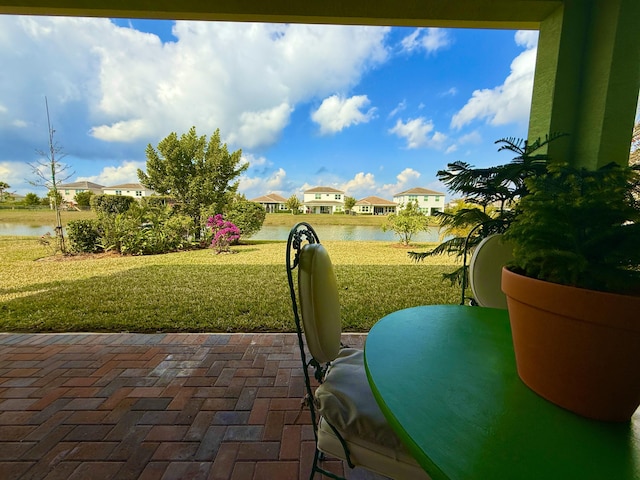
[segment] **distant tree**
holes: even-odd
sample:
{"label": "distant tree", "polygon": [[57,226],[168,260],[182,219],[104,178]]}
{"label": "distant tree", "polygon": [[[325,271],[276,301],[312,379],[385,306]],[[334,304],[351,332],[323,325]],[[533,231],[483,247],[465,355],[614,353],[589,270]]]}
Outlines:
{"label": "distant tree", "polygon": [[83,192],[80,192],[75,195],[74,198],[78,206],[87,207],[89,207],[91,198],[94,194],[92,191],[87,191]]}
{"label": "distant tree", "polygon": [[164,195],[168,195],[176,199],[178,209],[193,219],[197,238],[199,238],[203,208],[211,207],[218,212],[223,212],[227,204],[237,191],[239,182],[234,180],[249,167],[248,163],[241,164],[241,149],[229,154],[226,144],[221,144],[219,128],[214,133],[207,144],[206,136],[197,136],[196,128],[192,127],[189,132],[179,137],[173,132],[161,141],[156,150],[149,144],[146,150],[147,161],[146,172],[138,170],[139,180],[144,186]]}
{"label": "distant tree", "polygon": [[5,198],[6,193],[7,195],[7,191],[10,187],[10,185],[5,182],[1,181],[0,182],[0,201],[3,201]]}
{"label": "distant tree", "polygon": [[33,206],[40,205],[41,199],[34,193],[30,192],[25,195],[24,202],[24,204],[28,206]]}
{"label": "distant tree", "polygon": [[299,213],[299,209],[301,205],[301,203],[297,196],[294,194],[288,198],[285,204],[285,207],[289,210],[290,210],[293,215]]}
{"label": "distant tree", "polygon": [[633,132],[631,145],[630,156],[630,165],[640,164],[640,121],[635,124]]}
{"label": "distant tree", "polygon": [[420,232],[428,230],[429,222],[426,215],[419,211],[417,202],[408,202],[408,204],[397,213],[388,215],[386,221],[382,226],[383,231],[392,230],[400,239],[402,245],[409,245],[414,235]]}
{"label": "distant tree", "polygon": [[351,212],[351,211],[357,202],[357,200],[353,197],[349,196],[345,196],[344,201],[344,206],[345,210],[347,213]]}
{"label": "distant tree", "polygon": [[243,196],[239,196],[228,205],[224,215],[224,219],[236,225],[243,237],[251,237],[261,229],[266,216],[266,212],[263,206],[258,203],[249,201]]}
{"label": "distant tree", "polygon": [[62,198],[58,191],[58,186],[70,178],[74,172],[68,172],[68,166],[59,161],[66,156],[62,149],[54,139],[54,135],[55,131],[51,125],[49,114],[48,103],[45,96],[45,103],[47,116],[48,132],[48,151],[35,150],[43,158],[29,165],[37,180],[28,182],[35,186],[43,186],[48,188],[51,208],[55,210],[56,218],[56,222],[55,233],[58,244],[57,246],[62,253],[66,252],[64,237],[60,212],[62,202]]}

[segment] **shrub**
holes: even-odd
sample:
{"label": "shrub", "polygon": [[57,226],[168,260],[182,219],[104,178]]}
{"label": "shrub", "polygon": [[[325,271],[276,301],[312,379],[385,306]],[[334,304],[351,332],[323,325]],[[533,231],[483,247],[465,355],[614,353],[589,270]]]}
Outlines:
{"label": "shrub", "polygon": [[209,227],[213,233],[212,247],[216,250],[217,253],[228,252],[230,251],[230,245],[235,242],[240,238],[240,232],[237,226],[230,222],[225,220],[221,214],[217,214],[216,216],[210,217],[207,222],[207,227]]}
{"label": "shrub", "polygon": [[136,200],[132,197],[115,195],[93,195],[90,200],[91,207],[98,215],[103,214],[117,214],[126,212]]}
{"label": "shrub", "polygon": [[246,237],[250,237],[260,230],[266,217],[266,212],[263,206],[258,203],[242,199],[237,199],[229,205],[225,214],[225,218],[236,226],[239,230],[242,236]]}
{"label": "shrub", "polygon": [[94,253],[102,250],[100,244],[101,232],[100,234],[99,222],[95,220],[76,220],[68,222],[67,227],[67,235],[73,252],[82,253]]}

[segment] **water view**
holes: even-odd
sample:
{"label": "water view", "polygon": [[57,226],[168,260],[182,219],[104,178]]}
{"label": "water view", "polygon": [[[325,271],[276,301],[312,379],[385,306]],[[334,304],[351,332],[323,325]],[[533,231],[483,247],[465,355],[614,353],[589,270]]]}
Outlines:
{"label": "water view", "polygon": [[[318,225],[315,229],[321,240],[354,241],[393,241],[398,239],[391,231],[383,232],[379,226],[327,225]],[[13,223],[0,223],[0,235],[7,236],[11,235],[24,236],[40,236],[48,233],[54,234],[53,226],[35,226]],[[279,240],[286,241],[291,228],[282,226],[264,226],[258,233],[251,238],[255,240]],[[438,242],[438,231],[435,227],[426,232],[420,233],[412,239],[416,242]]]}

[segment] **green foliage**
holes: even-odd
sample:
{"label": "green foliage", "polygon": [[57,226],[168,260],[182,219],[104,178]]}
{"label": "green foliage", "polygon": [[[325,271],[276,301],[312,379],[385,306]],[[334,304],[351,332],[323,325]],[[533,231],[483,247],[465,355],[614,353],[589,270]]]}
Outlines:
{"label": "green foliage", "polygon": [[37,195],[38,194],[32,193],[31,192],[26,194],[24,200],[24,204],[28,206],[36,206],[40,204],[41,200]]}
{"label": "green foliage", "polygon": [[353,197],[349,196],[345,196],[344,201],[344,209],[348,212],[350,212],[353,208],[357,202],[357,200]]}
{"label": "green foliage", "polygon": [[222,212],[237,190],[239,183],[235,179],[249,167],[248,163],[241,164],[241,149],[229,154],[226,144],[221,144],[220,131],[216,130],[207,144],[206,136],[198,136],[194,126],[188,132],[179,137],[175,133],[171,133],[158,144],[157,150],[150,145],[146,148],[147,163],[145,172],[138,170],[138,177],[143,185],[161,194],[173,197],[176,201],[180,211],[192,218],[194,227],[199,229],[195,232],[199,237],[202,221],[201,215],[204,208],[210,207],[217,212]]}
{"label": "green foliage", "polygon": [[266,217],[266,210],[258,203],[249,201],[242,198],[237,198],[229,204],[224,215],[225,220],[231,222],[240,230],[242,237],[250,237],[260,231]]}
{"label": "green foliage", "polygon": [[302,204],[298,197],[294,194],[289,197],[286,202],[285,205],[288,210],[290,210],[293,215],[296,215],[300,213],[299,209],[302,205]]}
{"label": "green foliage", "polygon": [[81,192],[77,193],[74,197],[74,199],[78,206],[89,207],[91,198],[94,194],[92,191],[84,191],[86,192]]}
{"label": "green foliage", "polygon": [[90,197],[90,203],[92,210],[94,210],[98,216],[103,215],[108,215],[122,213],[126,212],[135,201],[134,197],[115,195],[95,195]]}
{"label": "green foliage", "polygon": [[594,171],[575,168],[563,163],[550,163],[545,174],[527,179],[527,184],[530,194],[520,202],[516,219],[504,235],[514,244],[514,270],[528,276],[555,283],[603,291],[640,294],[640,207],[637,195],[640,191],[640,167],[631,168],[613,163]]}
{"label": "green foliage", "polygon": [[101,227],[102,233],[101,242],[105,250],[114,250],[122,254],[137,255],[145,255],[165,253],[191,247],[190,239],[193,235],[193,227],[191,219],[183,215],[175,214],[169,207],[154,207],[142,205],[134,202],[126,212],[106,216],[101,219]]}
{"label": "green foliage", "polygon": [[47,194],[47,198],[49,202],[49,204],[56,205],[59,207],[63,204],[63,200],[62,196],[59,191],[55,190],[49,190]]}
{"label": "green foliage", "polygon": [[404,208],[400,209],[398,213],[387,215],[386,222],[382,227],[383,231],[391,230],[399,237],[402,244],[409,245],[412,238],[417,233],[428,230],[429,226],[429,221],[426,215],[420,212],[418,208],[417,202],[409,202]]}
{"label": "green foliage", "polygon": [[101,234],[98,220],[74,220],[68,222],[66,229],[67,231],[67,235],[71,245],[71,251],[77,253],[94,253],[102,250],[100,246],[100,242]]}
{"label": "green foliage", "polygon": [[[516,154],[512,161],[506,164],[484,168],[476,168],[465,162],[458,161],[448,164],[447,170],[438,171],[437,176],[447,186],[450,191],[461,195],[465,203],[462,207],[452,211],[438,212],[435,215],[439,222],[441,231],[452,237],[441,243],[433,250],[425,252],[408,252],[409,257],[416,261],[421,261],[430,256],[442,254],[463,256],[466,244],[469,251],[476,247],[484,237],[496,233],[503,233],[516,215],[515,208],[520,199],[528,194],[526,179],[541,175],[545,172],[548,156],[544,153],[539,153],[547,144],[565,135],[554,134],[530,143],[526,140],[511,138],[498,139],[495,143],[500,145],[498,152],[505,150]],[[467,268],[462,266],[443,277],[454,284],[461,284]]]}

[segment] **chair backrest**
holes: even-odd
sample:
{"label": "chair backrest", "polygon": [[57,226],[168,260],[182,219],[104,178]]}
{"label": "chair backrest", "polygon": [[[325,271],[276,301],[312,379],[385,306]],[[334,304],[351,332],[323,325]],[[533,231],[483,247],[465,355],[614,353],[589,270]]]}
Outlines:
{"label": "chair backrest", "polygon": [[328,252],[321,244],[307,244],[302,248],[300,255],[298,277],[298,288],[305,338],[311,355],[318,361],[322,363],[333,361],[338,355],[340,349],[341,327],[341,322],[337,283],[332,264]]}
{"label": "chair backrest", "polygon": [[[293,227],[290,233],[287,250],[287,270],[295,320],[299,338],[303,333],[310,355],[320,364],[326,364],[332,361],[338,356],[341,346],[341,321],[337,282],[330,257],[311,226],[302,222]],[[297,296],[293,278],[293,272],[297,267]],[[300,315],[298,315],[298,302],[300,307]]]}
{"label": "chair backrest", "polygon": [[469,267],[469,280],[474,299],[479,306],[507,309],[506,297],[501,289],[501,272],[503,266],[513,259],[513,253],[512,246],[506,242],[501,234],[493,234],[483,239],[474,250],[472,256]]}

